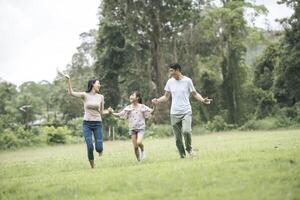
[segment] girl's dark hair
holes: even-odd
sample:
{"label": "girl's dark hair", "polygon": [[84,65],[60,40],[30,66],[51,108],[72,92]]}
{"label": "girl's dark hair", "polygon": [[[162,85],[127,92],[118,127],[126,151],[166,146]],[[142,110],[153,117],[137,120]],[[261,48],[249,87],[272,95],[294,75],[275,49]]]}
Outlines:
{"label": "girl's dark hair", "polygon": [[137,90],[136,90],[131,93],[134,94],[135,94],[138,99],[138,103],[140,103],[141,105],[142,101],[142,100],[140,92]]}
{"label": "girl's dark hair", "polygon": [[98,79],[92,79],[94,80],[90,80],[89,79],[87,88],[86,92],[88,93],[92,90],[93,86],[97,80]]}
{"label": "girl's dark hair", "polygon": [[179,70],[181,73],[181,67],[179,63],[171,63],[173,64],[169,64],[168,67],[174,69],[175,70]]}

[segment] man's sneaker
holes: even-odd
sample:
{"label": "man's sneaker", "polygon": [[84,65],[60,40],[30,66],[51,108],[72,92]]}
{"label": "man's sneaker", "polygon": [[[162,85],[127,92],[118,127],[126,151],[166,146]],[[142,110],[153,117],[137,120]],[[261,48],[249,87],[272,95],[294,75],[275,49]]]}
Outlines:
{"label": "man's sneaker", "polygon": [[192,157],[196,156],[196,153],[192,150],[188,152],[189,156]]}
{"label": "man's sneaker", "polygon": [[140,156],[140,161],[143,161],[146,157],[145,152],[143,151],[141,151]]}

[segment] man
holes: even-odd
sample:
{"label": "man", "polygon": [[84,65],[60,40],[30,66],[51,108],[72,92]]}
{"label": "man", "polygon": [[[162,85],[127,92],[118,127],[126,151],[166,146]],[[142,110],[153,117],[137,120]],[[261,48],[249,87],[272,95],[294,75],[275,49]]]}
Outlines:
{"label": "man", "polygon": [[[206,104],[211,104],[212,99],[207,98],[203,98],[195,89],[192,80],[181,73],[181,67],[178,63],[174,63],[169,65],[169,73],[171,77],[167,82],[165,88],[165,94],[159,98],[152,99],[152,103],[156,105],[167,101],[172,94],[172,101],[170,114],[171,120],[172,129],[175,136],[176,141],[176,145],[179,152],[181,158],[185,158],[186,154],[185,150],[192,156],[193,154],[191,137],[192,133],[191,122],[192,124],[192,111],[190,101],[189,102],[190,93],[192,93],[193,97],[199,101]],[[185,149],[183,143],[182,136],[184,137],[185,143]]]}

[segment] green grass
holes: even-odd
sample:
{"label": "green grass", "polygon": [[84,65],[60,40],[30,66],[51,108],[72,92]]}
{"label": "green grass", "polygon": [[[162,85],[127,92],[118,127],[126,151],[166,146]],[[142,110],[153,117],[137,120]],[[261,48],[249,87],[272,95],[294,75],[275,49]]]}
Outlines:
{"label": "green grass", "polygon": [[96,166],[94,170],[90,169],[86,156],[85,144],[24,149],[16,151],[0,153],[0,199],[92,199],[131,199],[227,199],[231,200],[238,199],[269,199],[273,200],[280,199],[300,199],[300,130],[282,131],[229,132],[208,134],[199,136],[193,136],[193,147],[198,150],[197,156],[193,158],[179,159],[175,145],[174,138],[156,139],[146,139],[144,143],[146,148],[147,158],[144,163],[137,163],[134,157],[132,145],[129,141],[105,142],[105,151],[103,157],[96,160]]}

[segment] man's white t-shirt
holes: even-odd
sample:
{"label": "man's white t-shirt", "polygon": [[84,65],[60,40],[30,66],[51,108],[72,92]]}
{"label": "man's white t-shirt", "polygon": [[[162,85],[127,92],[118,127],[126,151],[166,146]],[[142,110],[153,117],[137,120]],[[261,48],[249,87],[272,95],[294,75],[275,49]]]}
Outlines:
{"label": "man's white t-shirt", "polygon": [[170,114],[187,114],[192,113],[191,105],[189,100],[190,94],[191,92],[196,91],[194,87],[193,83],[191,79],[185,76],[180,80],[176,80],[175,78],[171,78],[168,80],[164,89],[169,92],[171,93],[172,99],[171,110]]}

